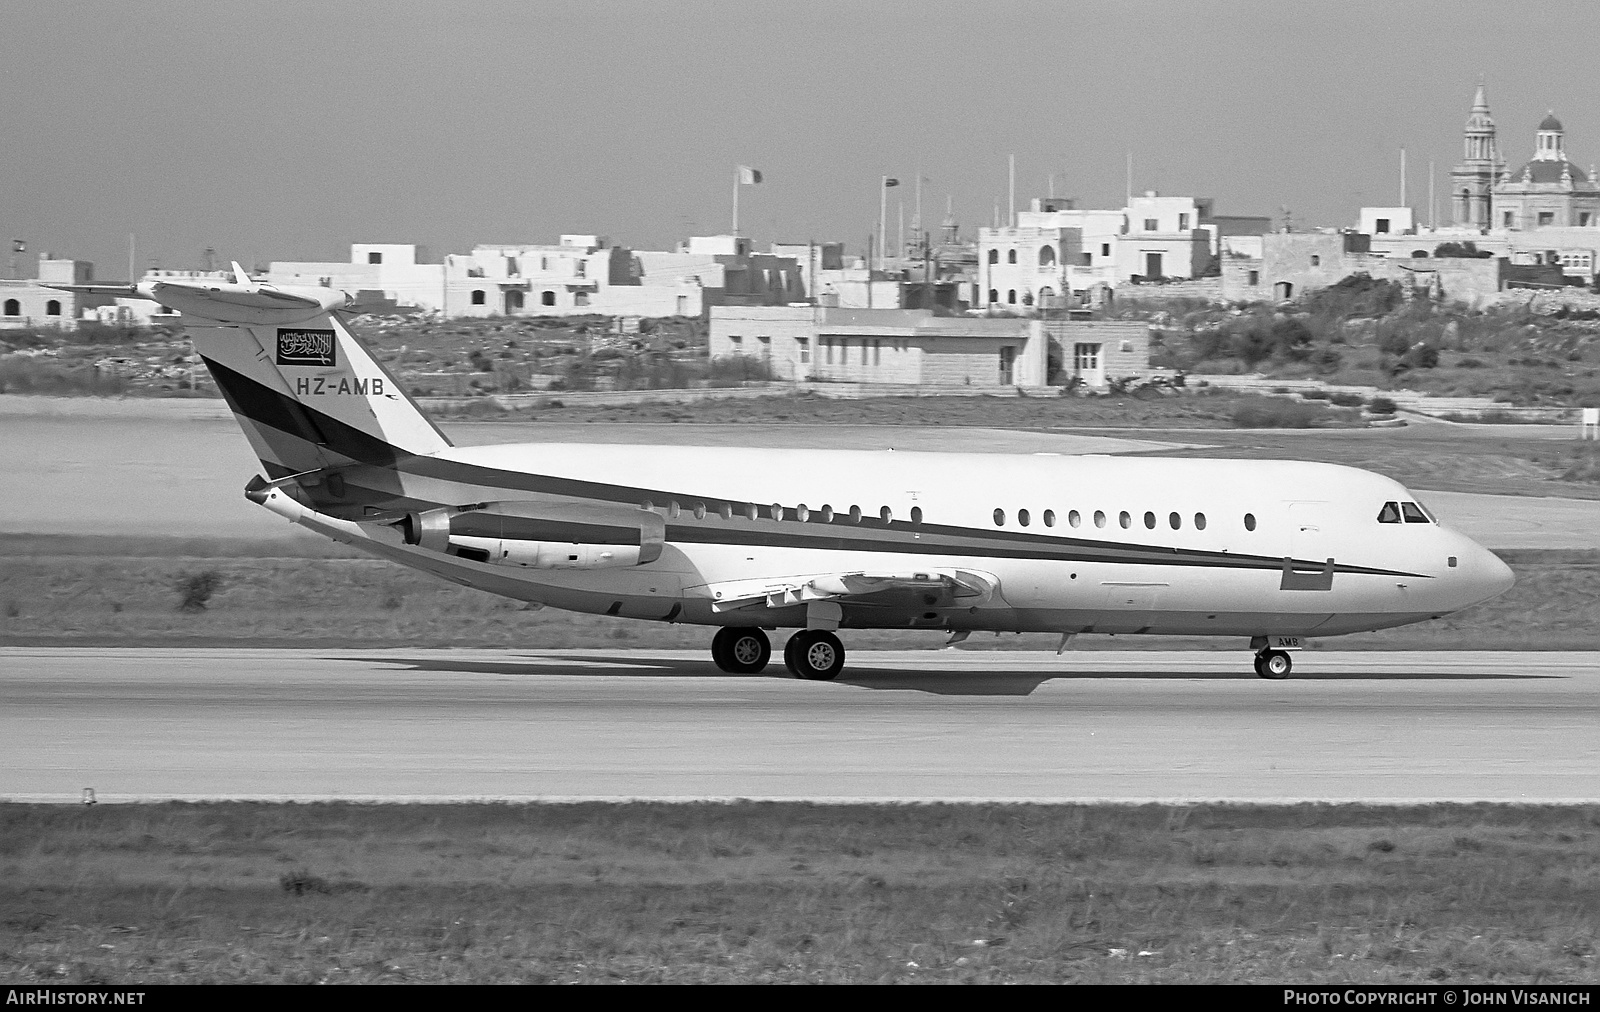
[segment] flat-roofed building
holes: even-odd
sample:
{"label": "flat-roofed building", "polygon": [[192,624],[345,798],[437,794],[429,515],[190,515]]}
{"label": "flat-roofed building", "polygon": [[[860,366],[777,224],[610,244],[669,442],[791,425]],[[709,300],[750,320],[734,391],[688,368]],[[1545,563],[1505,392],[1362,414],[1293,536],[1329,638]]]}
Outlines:
{"label": "flat-roofed building", "polygon": [[779,379],[966,388],[1041,387],[1046,381],[1048,339],[1039,320],[937,316],[929,310],[851,309],[804,305],[779,307],[717,306],[710,312],[710,355],[714,358],[743,355],[766,361],[773,375]]}

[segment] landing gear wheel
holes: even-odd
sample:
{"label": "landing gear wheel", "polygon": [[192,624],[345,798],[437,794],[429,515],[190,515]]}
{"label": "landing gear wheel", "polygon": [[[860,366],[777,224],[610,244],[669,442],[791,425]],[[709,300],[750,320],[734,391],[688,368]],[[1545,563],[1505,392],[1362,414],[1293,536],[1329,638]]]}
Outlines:
{"label": "landing gear wheel", "polygon": [[810,680],[832,680],[838,676],[844,665],[845,654],[842,644],[834,634],[825,630],[801,630],[793,635],[785,646],[784,655],[785,663],[791,673],[800,678]]}
{"label": "landing gear wheel", "polygon": [[1292,659],[1288,653],[1280,650],[1268,650],[1257,654],[1254,663],[1255,670],[1259,677],[1271,680],[1282,680],[1288,678],[1292,670]]}
{"label": "landing gear wheel", "polygon": [[761,672],[770,660],[771,648],[769,639],[761,629],[751,627],[735,628],[729,627],[717,631],[712,642],[712,656],[719,669],[725,672],[737,674],[753,674]]}

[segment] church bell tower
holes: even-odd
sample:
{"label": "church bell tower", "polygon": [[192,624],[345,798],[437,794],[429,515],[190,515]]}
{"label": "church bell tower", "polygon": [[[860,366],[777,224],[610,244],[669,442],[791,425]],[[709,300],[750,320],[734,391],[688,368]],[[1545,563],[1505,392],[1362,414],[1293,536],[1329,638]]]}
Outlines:
{"label": "church bell tower", "polygon": [[1479,83],[1464,131],[1464,161],[1451,170],[1453,219],[1458,226],[1485,229],[1489,228],[1492,220],[1492,190],[1505,168],[1497,148],[1495,125],[1490,115],[1484,83]]}

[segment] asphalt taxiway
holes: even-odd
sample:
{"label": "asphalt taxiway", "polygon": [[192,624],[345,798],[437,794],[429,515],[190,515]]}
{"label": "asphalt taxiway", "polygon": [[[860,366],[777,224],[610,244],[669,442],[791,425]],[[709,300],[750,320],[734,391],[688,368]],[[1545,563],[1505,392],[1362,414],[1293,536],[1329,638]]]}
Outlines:
{"label": "asphalt taxiway", "polygon": [[1600,802],[1600,654],[1303,652],[1289,681],[1266,682],[1251,674],[1246,652],[856,652],[840,682],[815,684],[786,678],[777,666],[754,678],[718,674],[701,651],[219,650],[0,648],[0,800],[71,802],[90,786],[102,801],[177,799],[371,800],[764,798],[802,800],[1226,800]]}

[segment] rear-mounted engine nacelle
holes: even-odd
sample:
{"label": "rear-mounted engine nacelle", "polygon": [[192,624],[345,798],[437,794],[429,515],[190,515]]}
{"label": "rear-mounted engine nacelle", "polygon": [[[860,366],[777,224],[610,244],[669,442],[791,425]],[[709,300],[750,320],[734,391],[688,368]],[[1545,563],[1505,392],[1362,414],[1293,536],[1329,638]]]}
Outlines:
{"label": "rear-mounted engine nacelle", "polygon": [[450,542],[453,554],[490,564],[539,569],[591,569],[635,566],[640,564],[640,546],[584,544],[452,536]]}
{"label": "rear-mounted engine nacelle", "polygon": [[[483,563],[537,569],[586,569],[628,567],[652,563],[661,555],[665,532],[664,521],[654,512],[611,508],[567,508],[563,517],[550,507],[516,503],[498,503],[462,510],[443,508],[407,514],[396,523],[406,544]],[[563,535],[583,537],[583,541],[564,540]]]}

